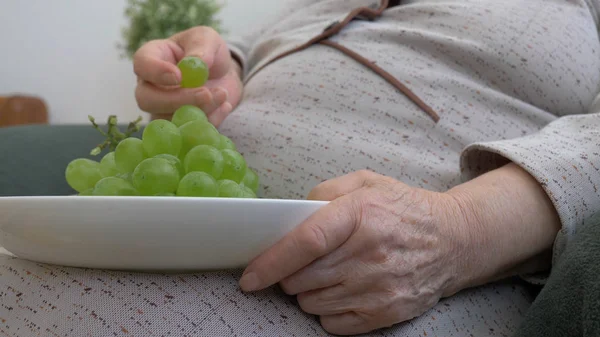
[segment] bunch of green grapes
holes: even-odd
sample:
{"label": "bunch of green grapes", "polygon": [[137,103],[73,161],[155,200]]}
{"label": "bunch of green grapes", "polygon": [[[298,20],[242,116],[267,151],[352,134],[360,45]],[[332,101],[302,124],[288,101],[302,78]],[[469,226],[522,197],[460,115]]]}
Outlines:
{"label": "bunch of green grapes", "polygon": [[172,196],[195,197],[255,198],[259,185],[259,178],[255,171],[248,166],[243,156],[236,150],[236,146],[231,139],[222,134],[210,123],[202,110],[193,106],[183,106],[176,111],[171,120],[155,120],[149,123],[144,130],[141,139],[131,136],[119,141],[115,148],[104,155],[100,162],[82,158],[76,159],[68,164],[65,174],[68,184],[81,195],[94,196]]}

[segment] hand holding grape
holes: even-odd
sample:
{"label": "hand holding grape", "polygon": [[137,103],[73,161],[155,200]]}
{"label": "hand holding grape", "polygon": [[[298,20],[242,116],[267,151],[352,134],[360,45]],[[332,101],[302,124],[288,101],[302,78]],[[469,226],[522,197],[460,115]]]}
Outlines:
{"label": "hand holding grape", "polygon": [[[240,101],[243,88],[240,76],[242,71],[239,66],[232,58],[226,43],[214,29],[207,27],[196,27],[177,34],[167,39],[150,41],[140,48],[134,56],[134,70],[139,79],[136,90],[136,99],[140,109],[163,118],[168,119],[180,106],[191,105],[201,108],[207,115],[210,122],[216,126],[220,124]],[[181,76],[191,68],[199,65],[195,63],[195,58],[200,58],[209,70],[208,81],[199,87],[195,87],[199,83],[203,83],[203,79],[190,80]]]}

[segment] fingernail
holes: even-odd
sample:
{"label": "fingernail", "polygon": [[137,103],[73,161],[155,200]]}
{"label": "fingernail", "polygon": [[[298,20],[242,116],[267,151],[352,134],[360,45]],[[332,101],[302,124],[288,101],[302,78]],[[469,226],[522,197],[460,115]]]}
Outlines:
{"label": "fingernail", "polygon": [[258,277],[254,272],[250,272],[250,273],[244,275],[241,279],[239,283],[240,283],[240,287],[245,291],[253,291],[257,290],[260,286],[260,281]]}
{"label": "fingernail", "polygon": [[175,85],[178,83],[175,74],[171,73],[166,73],[161,75],[161,81],[166,84],[171,85]]}

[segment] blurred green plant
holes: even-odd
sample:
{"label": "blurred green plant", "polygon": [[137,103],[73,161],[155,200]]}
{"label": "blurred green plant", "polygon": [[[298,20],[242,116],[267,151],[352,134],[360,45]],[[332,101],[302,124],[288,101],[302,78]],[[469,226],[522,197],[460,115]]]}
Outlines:
{"label": "blurred green plant", "polygon": [[186,30],[195,26],[209,26],[223,34],[221,23],[216,17],[222,6],[214,0],[128,0],[125,15],[129,21],[128,26],[124,27],[122,33],[124,43],[117,46],[124,52],[124,57],[131,58],[136,51],[144,44],[149,41],[156,39],[163,39],[173,35],[181,31]]}

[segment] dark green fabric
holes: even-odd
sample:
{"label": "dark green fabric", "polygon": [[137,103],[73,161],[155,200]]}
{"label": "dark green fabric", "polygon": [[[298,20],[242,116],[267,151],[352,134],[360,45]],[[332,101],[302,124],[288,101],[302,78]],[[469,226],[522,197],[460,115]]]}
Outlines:
{"label": "dark green fabric", "polygon": [[[83,157],[100,160],[101,156],[93,157],[88,154],[95,146],[103,141],[103,136],[90,125],[64,125],[56,126],[40,125],[38,126],[28,126],[0,128],[0,152],[1,156],[0,167],[0,196],[49,196],[74,194],[73,190],[67,184],[64,177],[65,168],[70,161],[76,158]],[[120,128],[125,131],[125,126]],[[136,136],[140,136],[139,132]]]}
{"label": "dark green fabric", "polygon": [[541,291],[526,315],[524,322],[514,337],[595,337],[600,336],[600,214],[580,228],[555,266],[546,285]]}

